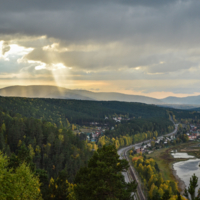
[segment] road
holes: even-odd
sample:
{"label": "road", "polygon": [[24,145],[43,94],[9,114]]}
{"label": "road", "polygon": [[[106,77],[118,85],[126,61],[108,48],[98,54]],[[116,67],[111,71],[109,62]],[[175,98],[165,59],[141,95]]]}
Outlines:
{"label": "road", "polygon": [[[118,154],[120,157],[120,159],[124,158],[124,157],[129,161],[126,156],[128,150],[129,150],[133,147],[142,147],[140,146],[144,143],[148,143],[152,140],[148,140],[135,144],[125,147],[122,148],[118,150]],[[140,199],[145,199],[144,195],[141,189],[141,187],[138,181],[136,175],[135,178],[138,183],[138,191]],[[164,136],[169,136],[176,134],[178,126],[178,124],[175,124],[175,128],[174,131],[168,134],[163,135],[163,136],[159,136],[158,139],[160,139]],[[127,183],[131,181],[130,180],[128,176],[128,173],[126,172],[122,172],[123,176],[124,176],[125,180]],[[129,169],[133,172],[131,173],[134,173],[134,169]],[[131,167],[130,163],[129,164]]]}

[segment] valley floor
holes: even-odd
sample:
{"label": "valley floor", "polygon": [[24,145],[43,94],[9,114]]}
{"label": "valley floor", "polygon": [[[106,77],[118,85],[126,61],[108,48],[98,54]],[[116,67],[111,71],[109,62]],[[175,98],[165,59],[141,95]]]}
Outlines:
{"label": "valley floor", "polygon": [[[152,158],[156,161],[158,165],[164,179],[165,180],[172,180],[177,182],[179,189],[180,192],[183,192],[185,188],[185,185],[183,181],[176,175],[176,171],[173,169],[173,165],[174,163],[187,160],[188,159],[182,158],[175,158],[171,155],[171,151],[176,150],[179,152],[183,152],[182,151],[186,152],[191,155],[193,155],[198,158],[200,158],[200,154],[199,153],[200,147],[198,147],[199,142],[186,142],[188,143],[184,143],[176,145],[172,147],[161,149],[155,151],[147,156],[147,157]],[[195,149],[195,151],[192,151],[192,149]]]}

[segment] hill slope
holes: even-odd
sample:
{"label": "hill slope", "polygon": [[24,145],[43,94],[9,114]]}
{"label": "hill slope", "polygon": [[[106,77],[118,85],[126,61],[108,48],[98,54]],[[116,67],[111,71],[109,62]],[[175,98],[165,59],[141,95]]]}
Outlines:
{"label": "hill slope", "polygon": [[63,125],[67,123],[66,118],[72,123],[83,124],[96,121],[104,123],[105,119],[105,116],[112,118],[112,116],[117,115],[123,115],[131,118],[135,117],[136,118],[164,118],[169,119],[165,108],[159,107],[154,105],[150,105],[141,103],[126,102],[110,101],[103,101],[71,100],[59,99],[37,98],[30,98],[8,97],[0,97],[0,108],[8,110],[13,117],[17,113],[18,113],[26,117],[32,117],[40,119],[44,119],[51,122],[58,124],[62,121]]}
{"label": "hill slope", "polygon": [[66,99],[74,99],[85,100],[110,101],[114,100],[117,101],[134,102],[138,102],[150,104],[160,104],[163,102],[157,99],[143,96],[135,95],[129,95],[118,93],[109,93],[101,92],[97,93],[84,90],[72,90],[60,87],[52,86],[11,86],[1,89],[0,90],[0,95],[3,96],[21,97],[38,98],[45,98]]}
{"label": "hill slope", "polygon": [[181,104],[196,105],[200,105],[200,96],[190,96],[188,97],[181,97],[183,98],[179,97],[169,97],[162,99],[161,99],[164,103],[171,104]]}

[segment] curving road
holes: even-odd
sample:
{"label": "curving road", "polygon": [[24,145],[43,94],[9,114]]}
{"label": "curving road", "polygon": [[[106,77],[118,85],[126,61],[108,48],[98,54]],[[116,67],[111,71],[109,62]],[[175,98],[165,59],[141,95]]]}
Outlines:
{"label": "curving road", "polygon": [[[118,150],[118,154],[120,157],[120,159],[124,158],[128,161],[130,166],[131,166],[129,161],[126,155],[128,150],[129,150],[133,147],[142,147],[140,146],[144,143],[148,143],[152,140],[148,140],[135,144],[122,148]],[[133,175],[134,177],[135,175],[134,180],[135,178],[138,184],[138,195],[140,199],[141,200],[146,199],[141,189],[141,187],[139,183],[137,178],[134,172],[134,169],[131,167],[130,169],[132,177]],[[159,136],[158,139],[160,139],[164,136],[169,136],[176,134],[177,130],[179,124],[175,124],[175,128],[174,131],[168,134],[163,135],[163,136]],[[122,172],[123,176],[124,176],[125,180],[127,183],[131,181],[130,180],[128,176],[128,173],[126,172]]]}

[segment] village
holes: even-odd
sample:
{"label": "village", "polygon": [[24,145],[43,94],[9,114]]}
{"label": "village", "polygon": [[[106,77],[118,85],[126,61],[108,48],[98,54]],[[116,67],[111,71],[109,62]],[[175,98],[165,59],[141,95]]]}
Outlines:
{"label": "village", "polygon": [[[156,139],[157,138],[153,138],[150,142],[145,144],[144,143],[140,146],[142,147],[135,147],[134,150],[133,155],[134,153],[136,154],[141,153],[145,153],[149,154],[153,152],[154,150],[166,147],[168,147],[175,144],[175,141],[177,137],[177,135],[175,136],[174,135],[167,137],[163,136]],[[186,133],[188,141],[192,141],[199,140],[200,138],[200,129],[197,128],[197,126],[190,124],[189,127],[190,127],[188,132]],[[186,127],[186,125],[184,124],[180,125],[183,127]]]}
{"label": "village", "polygon": [[[162,136],[155,138],[154,136],[148,143],[144,143],[140,146],[142,147],[135,147],[134,149],[134,153],[147,153],[149,154],[153,152],[154,150],[170,146],[176,144],[176,140],[178,136],[179,135],[174,136],[174,135],[166,137],[167,136]],[[114,130],[115,127],[114,126],[108,127],[107,124],[104,124],[104,126],[100,126],[99,123],[95,122],[91,122],[89,127],[84,127],[84,126],[80,128],[81,134],[85,135],[85,137],[84,137],[88,142],[92,142],[97,143],[99,138],[100,137],[104,135],[106,130]],[[188,125],[184,124],[180,124],[180,128],[181,126],[185,131],[186,138],[190,141],[197,140],[200,138],[200,130],[197,126],[192,124]],[[119,117],[113,117],[112,119],[116,122],[120,123],[122,119],[123,120],[129,120],[129,118],[123,119],[125,118]],[[107,119],[107,117],[104,118]]]}
{"label": "village", "polygon": [[[80,130],[74,130],[75,134],[82,134],[86,135],[86,140],[89,142],[98,142],[98,138],[101,136],[103,136],[106,130],[114,130],[114,125],[109,127],[108,124],[104,123],[105,124],[100,124],[97,122],[90,122],[90,125],[86,127],[87,126],[83,126],[78,129]],[[121,121],[124,120],[126,121],[131,119],[127,117],[129,116],[120,115],[116,115],[116,114],[112,116],[105,116],[105,120],[113,120],[114,124],[123,122]]]}

